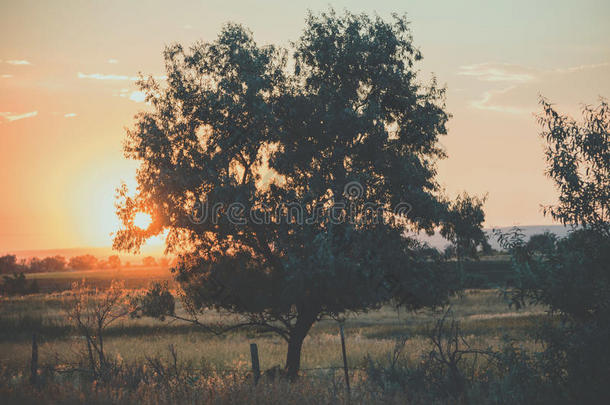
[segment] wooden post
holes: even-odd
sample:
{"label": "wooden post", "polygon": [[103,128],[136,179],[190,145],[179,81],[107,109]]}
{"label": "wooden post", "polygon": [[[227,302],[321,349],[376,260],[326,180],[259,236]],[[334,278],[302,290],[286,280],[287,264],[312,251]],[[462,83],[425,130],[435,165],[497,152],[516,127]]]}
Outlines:
{"label": "wooden post", "polygon": [[348,366],[346,352],[345,340],[344,333],[344,326],[342,321],[340,324],[340,333],[342,349],[342,353],[344,370],[345,379],[348,396],[350,395],[350,387],[348,370]]}
{"label": "wooden post", "polygon": [[260,366],[259,361],[258,348],[256,343],[251,343],[250,346],[251,358],[252,364],[252,368],[254,381],[254,385],[256,385],[257,384],[260,377]]}
{"label": "wooden post", "polygon": [[32,336],[32,349],[31,362],[30,366],[31,370],[30,380],[31,384],[35,385],[37,383],[38,365],[38,350],[37,337],[35,333]]}

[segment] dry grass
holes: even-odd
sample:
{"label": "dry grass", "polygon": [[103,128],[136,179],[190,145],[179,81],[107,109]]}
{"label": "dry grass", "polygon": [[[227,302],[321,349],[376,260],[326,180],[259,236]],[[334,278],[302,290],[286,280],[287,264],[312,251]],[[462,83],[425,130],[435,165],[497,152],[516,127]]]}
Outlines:
{"label": "dry grass", "polygon": [[[181,360],[195,365],[204,364],[215,369],[247,368],[250,342],[258,343],[263,370],[284,363],[285,342],[273,334],[244,331],[221,336],[213,336],[183,322],[164,322],[153,319],[126,319],[107,330],[106,346],[108,352],[127,361],[143,361],[146,356],[165,356],[170,343],[177,348]],[[40,355],[42,364],[76,357],[81,342],[72,329],[66,317],[65,309],[72,295],[67,291],[62,293],[44,294],[15,298],[2,298],[0,302],[0,364],[14,366],[28,364],[31,334],[36,329],[41,336]],[[378,360],[392,350],[396,337],[409,336],[405,352],[410,360],[415,361],[430,348],[425,336],[428,328],[438,314],[431,311],[421,311],[414,313],[399,312],[388,306],[379,310],[348,317],[346,327],[349,362],[353,365],[359,365],[367,354]],[[510,309],[495,290],[472,290],[452,300],[452,309],[468,339],[482,347],[498,347],[505,335],[531,348],[536,347],[530,332],[543,314],[543,308],[534,307],[518,312]],[[315,325],[304,345],[302,362],[304,368],[340,366],[341,362],[338,326],[334,321],[323,321]],[[214,322],[222,318],[215,311],[203,315],[203,321]]]}

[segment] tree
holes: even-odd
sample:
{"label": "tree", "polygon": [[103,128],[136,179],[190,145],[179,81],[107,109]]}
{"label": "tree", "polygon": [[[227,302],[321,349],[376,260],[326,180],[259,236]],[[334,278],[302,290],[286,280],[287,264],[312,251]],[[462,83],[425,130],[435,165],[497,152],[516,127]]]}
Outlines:
{"label": "tree", "polygon": [[[135,128],[127,132],[126,157],[139,160],[138,193],[132,196],[123,184],[116,212],[124,224],[114,239],[114,248],[137,252],[147,238],[167,230],[166,251],[180,258],[175,268],[184,293],[184,304],[194,321],[198,311],[211,308],[241,315],[243,322],[228,327],[253,326],[275,332],[287,341],[286,372],[293,378],[299,372],[302,343],[316,320],[372,309],[390,301],[411,309],[443,303],[453,287],[448,269],[438,255],[430,256],[416,240],[406,236],[406,229],[432,232],[452,211],[437,185],[435,162],[446,156],[437,139],[446,133],[447,114],[444,110],[444,90],[433,81],[425,86],[417,79],[414,64],[421,59],[404,17],[394,16],[390,22],[374,16],[330,13],[308,16],[305,30],[293,46],[290,64],[287,51],[273,46],[257,46],[250,32],[239,25],[227,24],[213,43],[197,43],[188,50],[173,44],[164,53],[167,75],[166,87],[152,78],[138,81],[152,109],[138,114]],[[153,220],[146,230],[133,225],[136,213],[147,212]],[[155,293],[166,300],[168,294]]]}
{"label": "tree", "polygon": [[108,264],[110,268],[116,269],[120,269],[121,265],[121,261],[119,256],[117,255],[112,255],[108,257]]}
{"label": "tree", "polygon": [[154,257],[150,256],[147,256],[143,258],[142,261],[143,266],[148,267],[153,267],[157,266],[157,263]]}
{"label": "tree", "polygon": [[543,232],[545,233],[539,234],[535,234],[530,237],[527,243],[527,247],[534,252],[539,252],[545,254],[551,253],[554,249],[557,242],[557,235],[547,231]]}
{"label": "tree", "polygon": [[610,236],[610,110],[607,100],[601,98],[599,107],[583,106],[583,122],[579,123],[567,116],[559,114],[548,100],[541,97],[540,101],[543,111],[537,118],[543,129],[541,135],[546,141],[547,175],[553,179],[560,194],[558,205],[544,207],[544,211],[563,224],[580,225],[589,228],[593,228]]}
{"label": "tree", "polygon": [[24,271],[23,266],[18,263],[16,255],[5,255],[0,257],[0,274],[10,274]]}
{"label": "tree", "polygon": [[88,254],[84,255],[76,256],[70,258],[68,265],[71,269],[76,270],[87,270],[96,268],[98,265],[98,260],[95,256]]}
{"label": "tree", "polygon": [[0,292],[7,295],[17,295],[34,294],[39,292],[39,288],[38,284],[36,280],[34,280],[28,285],[26,278],[23,272],[19,273],[13,273],[12,276],[4,275],[3,277],[4,283],[0,287]]}
{"label": "tree", "polygon": [[609,169],[610,161],[608,137],[610,126],[610,115],[607,102],[602,99],[600,106],[593,108],[586,105],[583,109],[584,122],[579,123],[556,112],[547,100],[541,98],[543,113],[538,117],[543,128],[542,135],[546,142],[547,175],[555,181],[559,191],[559,202],[555,206],[545,207],[544,212],[564,224],[581,226],[571,231],[567,237],[558,239],[548,234],[538,235],[525,244],[523,235],[516,231],[501,237],[500,243],[511,252],[517,273],[516,285],[511,293],[513,302],[519,306],[529,303],[544,304],[554,314],[558,314],[561,322],[542,329],[540,334],[545,343],[543,358],[546,362],[545,372],[566,402],[598,403],[601,398],[610,398],[610,393],[605,376],[610,375],[610,351],[607,344],[610,339],[610,241],[608,218]]}
{"label": "tree", "polygon": [[480,198],[470,196],[466,193],[462,193],[455,201],[450,204],[450,208],[445,222],[440,231],[441,235],[451,242],[454,247],[455,254],[459,262],[466,257],[477,257],[479,248],[481,250],[488,251],[490,247],[485,233],[480,226],[484,219],[483,207],[486,197]]}
{"label": "tree", "polygon": [[109,378],[111,363],[107,357],[104,345],[104,334],[106,329],[116,321],[126,317],[131,313],[132,309],[129,304],[131,298],[125,293],[124,282],[112,281],[110,287],[104,292],[94,291],[83,282],[72,284],[73,300],[70,304],[67,315],[83,338],[91,372],[95,378]]}
{"label": "tree", "polygon": [[56,255],[58,256],[49,257],[43,258],[45,259],[32,258],[29,263],[29,272],[54,272],[61,271],[65,269],[67,263],[66,259],[62,256]]}

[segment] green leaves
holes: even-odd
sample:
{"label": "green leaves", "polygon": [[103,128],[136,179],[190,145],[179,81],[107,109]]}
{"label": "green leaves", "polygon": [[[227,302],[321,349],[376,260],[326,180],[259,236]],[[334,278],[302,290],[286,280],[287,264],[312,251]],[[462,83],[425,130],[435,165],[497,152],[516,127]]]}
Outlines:
{"label": "green leaves", "polygon": [[543,127],[541,135],[546,141],[547,175],[553,179],[560,194],[558,204],[544,207],[544,211],[563,224],[580,225],[593,228],[610,236],[610,108],[606,99],[601,99],[598,107],[584,106],[582,111],[583,121],[579,123],[567,116],[560,115],[548,100],[541,98],[540,103],[543,111],[538,117],[539,124]]}

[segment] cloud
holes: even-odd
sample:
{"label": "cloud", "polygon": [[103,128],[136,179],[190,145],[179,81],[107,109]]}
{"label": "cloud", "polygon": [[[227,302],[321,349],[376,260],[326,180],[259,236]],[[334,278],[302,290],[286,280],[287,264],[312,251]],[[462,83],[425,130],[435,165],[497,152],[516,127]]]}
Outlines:
{"label": "cloud", "polygon": [[183,28],[186,30],[192,30],[193,28],[194,27],[189,24],[185,24]]}
{"label": "cloud", "polygon": [[610,62],[606,62],[604,63],[593,64],[585,65],[581,65],[573,67],[571,67],[563,69],[555,69],[555,72],[560,73],[570,73],[593,69],[601,68],[610,66]]}
{"label": "cloud", "polygon": [[0,78],[11,78],[14,76],[10,74],[2,74],[1,76],[0,74]]}
{"label": "cloud", "polygon": [[12,65],[31,65],[31,63],[29,61],[25,60],[9,60],[5,62]]}
{"label": "cloud", "polygon": [[117,64],[120,62],[116,59],[109,59],[108,58],[107,63],[112,64]]}
{"label": "cloud", "polygon": [[473,100],[470,105],[478,109],[505,113],[518,114],[528,112],[528,110],[514,106],[506,105],[500,105],[496,103],[492,103],[492,99],[496,97],[507,93],[515,88],[515,86],[511,86],[505,89],[497,90],[493,90],[487,91],[483,94],[481,99],[477,100]]}
{"label": "cloud", "polygon": [[536,79],[536,70],[516,65],[500,63],[488,63],[461,66],[458,75],[469,76],[475,77],[482,81],[495,82],[501,82],[522,83],[532,81]]}
{"label": "cloud", "polygon": [[64,114],[65,119],[66,118],[70,118],[75,117],[78,115],[75,113],[68,113]]}
{"label": "cloud", "polygon": [[[137,81],[140,77],[134,76],[107,74],[98,73],[86,74],[78,71],[77,76],[80,79],[108,80],[121,81]],[[164,75],[158,76],[153,76],[154,79],[159,80],[166,80],[168,76]]]}
{"label": "cloud", "polygon": [[531,113],[537,109],[537,98],[539,94],[544,94],[556,100],[571,100],[575,103],[593,99],[600,94],[607,94],[610,84],[606,71],[610,72],[610,62],[601,63],[561,68],[539,69],[516,65],[489,63],[483,63],[461,67],[458,75],[471,77],[480,82],[487,82],[491,88],[481,90],[482,94],[477,98],[468,102],[471,107],[482,110],[514,114]]}
{"label": "cloud", "polygon": [[33,112],[29,112],[17,115],[15,113],[9,112],[0,112],[0,117],[2,117],[6,119],[10,122],[32,117],[36,116],[38,113],[38,111],[31,111]]}
{"label": "cloud", "polygon": [[127,80],[134,81],[138,80],[138,77],[132,76],[132,77],[124,75],[104,74],[99,73],[85,74],[78,71],[77,76],[80,79],[84,79],[107,80]]}
{"label": "cloud", "polygon": [[146,95],[144,92],[138,91],[134,91],[130,94],[129,99],[135,102],[144,102],[146,97]]}

